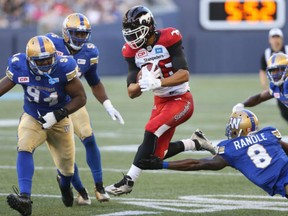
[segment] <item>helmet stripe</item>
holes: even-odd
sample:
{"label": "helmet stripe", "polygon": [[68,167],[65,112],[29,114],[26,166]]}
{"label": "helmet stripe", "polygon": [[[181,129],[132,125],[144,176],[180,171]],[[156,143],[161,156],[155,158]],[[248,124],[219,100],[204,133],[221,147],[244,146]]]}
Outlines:
{"label": "helmet stripe", "polygon": [[277,55],[273,55],[271,61],[272,66],[275,62],[275,58],[276,60]]}
{"label": "helmet stripe", "polygon": [[248,116],[251,122],[252,127],[252,131],[255,131],[256,129],[256,125],[255,121],[253,117],[254,117],[252,113],[251,112],[247,110],[243,110]]}
{"label": "helmet stripe", "polygon": [[80,14],[79,13],[80,25],[83,26],[84,24],[84,19],[82,15]]}
{"label": "helmet stripe", "polygon": [[39,36],[37,37],[39,44],[41,53],[45,52],[46,50],[45,51],[45,46],[43,40],[43,38]]}

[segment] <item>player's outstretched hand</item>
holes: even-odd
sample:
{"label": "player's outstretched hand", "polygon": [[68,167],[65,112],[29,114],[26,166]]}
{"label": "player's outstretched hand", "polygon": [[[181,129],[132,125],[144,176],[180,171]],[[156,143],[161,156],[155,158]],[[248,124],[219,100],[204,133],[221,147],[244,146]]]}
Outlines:
{"label": "player's outstretched hand", "polygon": [[105,100],[103,104],[103,105],[105,108],[107,112],[113,120],[118,120],[119,123],[123,125],[125,124],[125,123],[121,115],[113,106],[110,100]]}
{"label": "player's outstretched hand", "polygon": [[232,112],[235,112],[240,111],[244,109],[244,104],[243,103],[239,103],[237,104],[232,108]]}
{"label": "player's outstretched hand", "polygon": [[163,160],[156,156],[152,155],[149,158],[145,159],[141,159],[139,162],[140,168],[144,170],[151,170],[162,169],[163,167]]}

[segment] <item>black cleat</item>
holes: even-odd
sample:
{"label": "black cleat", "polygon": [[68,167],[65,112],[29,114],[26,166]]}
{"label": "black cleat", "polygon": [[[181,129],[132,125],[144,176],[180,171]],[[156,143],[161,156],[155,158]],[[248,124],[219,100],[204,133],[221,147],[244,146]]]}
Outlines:
{"label": "black cleat", "polygon": [[60,182],[61,178],[58,174],[56,178],[60,189],[61,190],[62,200],[65,206],[68,207],[72,207],[73,205],[74,200],[72,188],[70,187],[65,188],[61,187],[61,186]]}
{"label": "black cleat", "polygon": [[32,202],[29,196],[23,195],[24,194],[19,195],[18,189],[15,187],[13,187],[13,189],[16,194],[9,194],[7,197],[7,202],[9,206],[13,209],[17,211],[23,216],[30,216],[32,213]]}

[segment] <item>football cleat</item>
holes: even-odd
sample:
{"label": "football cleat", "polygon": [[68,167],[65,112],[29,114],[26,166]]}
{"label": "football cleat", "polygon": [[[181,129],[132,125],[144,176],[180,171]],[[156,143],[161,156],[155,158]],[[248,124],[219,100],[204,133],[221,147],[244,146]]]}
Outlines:
{"label": "football cleat", "polygon": [[118,182],[118,183],[108,186],[105,188],[106,192],[115,196],[118,196],[124,194],[129,194],[132,190],[134,183],[129,175],[124,175],[123,179]]}
{"label": "football cleat", "polygon": [[23,216],[30,216],[32,213],[32,202],[29,196],[19,194],[19,192],[17,188],[15,187],[13,187],[13,189],[16,194],[9,194],[7,197],[7,202],[9,206],[13,209],[17,211]]}
{"label": "football cleat", "polygon": [[87,192],[86,188],[84,188],[79,191],[78,192],[77,197],[75,201],[77,205],[91,205],[91,200],[88,194],[88,190]]}
{"label": "football cleat", "polygon": [[95,188],[95,193],[96,199],[100,202],[106,202],[110,200],[110,197],[108,193],[107,194],[103,186],[103,185],[102,181],[101,183],[96,183]]}
{"label": "football cleat", "polygon": [[195,146],[197,151],[202,151],[206,150],[210,152],[213,155],[217,154],[216,153],[216,151],[211,141],[207,138],[203,132],[198,129],[192,134],[191,139],[195,142]]}
{"label": "football cleat", "polygon": [[65,188],[61,186],[60,182],[61,178],[58,174],[56,178],[62,195],[62,200],[65,206],[67,207],[71,207],[73,206],[73,202],[74,200],[72,188],[70,187]]}

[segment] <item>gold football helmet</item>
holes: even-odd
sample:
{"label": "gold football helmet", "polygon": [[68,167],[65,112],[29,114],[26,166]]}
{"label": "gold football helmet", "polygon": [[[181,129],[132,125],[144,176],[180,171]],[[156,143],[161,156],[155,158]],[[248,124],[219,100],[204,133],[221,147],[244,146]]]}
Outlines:
{"label": "gold football helmet", "polygon": [[229,139],[235,138],[241,136],[245,136],[252,132],[257,131],[258,127],[258,119],[256,115],[252,112],[246,109],[243,110],[234,112],[233,112],[229,118],[228,125],[227,123],[226,130],[226,134],[225,134],[228,138]]}
{"label": "gold football helmet", "polygon": [[287,71],[288,59],[288,55],[285,54],[281,52],[279,53],[277,53],[271,56],[267,63],[267,67],[266,72],[267,70],[267,75],[270,81],[275,85],[279,86],[283,84],[287,76],[288,76]]}
{"label": "gold football helmet", "polygon": [[63,23],[62,30],[63,37],[65,41],[72,49],[76,50],[80,50],[83,46],[86,43],[90,40],[91,34],[91,26],[89,21],[87,17],[80,13],[74,13],[67,16]]}
{"label": "gold football helmet", "polygon": [[53,43],[48,37],[44,36],[35,36],[29,40],[26,46],[26,54],[30,69],[37,75],[42,75],[49,74],[53,73],[56,65],[56,49]]}

